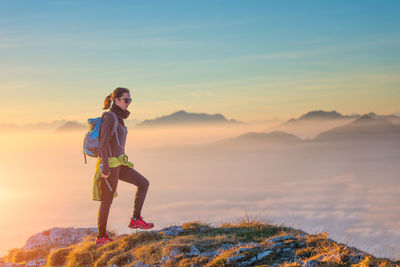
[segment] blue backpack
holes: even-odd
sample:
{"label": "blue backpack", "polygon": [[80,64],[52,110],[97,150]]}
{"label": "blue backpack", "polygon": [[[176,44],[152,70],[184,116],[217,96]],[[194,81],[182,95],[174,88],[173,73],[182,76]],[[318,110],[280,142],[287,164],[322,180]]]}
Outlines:
{"label": "blue backpack", "polygon": [[[93,118],[89,118],[88,121],[89,130],[86,134],[84,138],[83,146],[83,150],[82,151],[84,156],[85,164],[87,164],[87,160],[86,155],[96,158],[100,156],[100,149],[99,145],[100,133],[102,117],[103,117],[105,113],[109,113],[113,115],[114,119],[113,132],[111,135],[111,137],[115,134],[118,143],[119,145],[119,140],[117,132],[118,120],[118,119],[115,113],[110,110],[110,111],[104,111],[101,117]],[[109,149],[109,151],[111,157],[111,152]]]}

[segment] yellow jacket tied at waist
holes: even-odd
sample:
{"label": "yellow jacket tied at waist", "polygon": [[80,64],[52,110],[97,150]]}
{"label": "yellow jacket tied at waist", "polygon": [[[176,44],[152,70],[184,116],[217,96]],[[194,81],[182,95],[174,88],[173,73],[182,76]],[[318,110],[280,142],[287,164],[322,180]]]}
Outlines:
{"label": "yellow jacket tied at waist", "polygon": [[[101,163],[101,157],[98,157],[97,161],[96,166],[93,184],[93,190],[92,199],[94,200],[101,201],[102,191],[102,189],[101,184],[103,179],[101,179],[100,175],[101,171],[99,167]],[[135,167],[133,163],[128,161],[128,157],[126,154],[122,154],[118,157],[108,157],[109,167],[111,168],[115,168],[121,165],[126,166],[130,168],[131,168]],[[116,189],[114,193],[114,198],[118,195]]]}

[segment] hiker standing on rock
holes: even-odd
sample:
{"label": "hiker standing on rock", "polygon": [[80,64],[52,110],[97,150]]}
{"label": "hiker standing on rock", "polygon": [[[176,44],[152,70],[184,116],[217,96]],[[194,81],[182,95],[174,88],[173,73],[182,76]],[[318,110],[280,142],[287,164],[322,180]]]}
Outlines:
{"label": "hiker standing on rock", "polygon": [[[130,113],[127,109],[132,100],[130,97],[130,93],[127,88],[117,87],[110,95],[105,98],[103,110],[105,110],[111,107],[109,112],[104,112],[102,116],[99,139],[100,155],[97,167],[99,167],[99,174],[101,183],[98,187],[100,194],[99,200],[101,200],[98,213],[98,232],[96,241],[96,245],[101,245],[113,241],[106,232],[106,227],[110,208],[113,198],[117,196],[116,190],[119,179],[120,180],[136,185],[138,189],[135,196],[133,216],[131,217],[128,227],[133,228],[150,229],[154,227],[154,223],[146,223],[141,215],[141,211],[149,186],[149,181],[137,171],[133,167],[133,163],[128,162],[128,158],[125,152],[125,146],[127,134],[127,128],[124,123],[124,119],[128,117]],[[115,129],[114,121],[117,124]],[[116,133],[113,132],[116,128]]]}

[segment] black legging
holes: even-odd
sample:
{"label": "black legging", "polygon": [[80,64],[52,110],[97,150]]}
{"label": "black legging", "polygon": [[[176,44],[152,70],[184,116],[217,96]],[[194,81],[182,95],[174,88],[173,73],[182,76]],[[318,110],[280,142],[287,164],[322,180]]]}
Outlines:
{"label": "black legging", "polygon": [[102,179],[102,197],[98,213],[98,236],[101,237],[105,235],[107,223],[110,207],[112,203],[114,193],[117,187],[118,181],[119,179],[128,183],[135,184],[138,188],[135,196],[134,205],[133,217],[137,218],[141,215],[141,211],[148,189],[149,185],[149,181],[142,175],[133,168],[121,165],[121,166],[114,168],[110,168],[111,172],[107,179],[113,190],[111,192],[108,187],[106,183]]}

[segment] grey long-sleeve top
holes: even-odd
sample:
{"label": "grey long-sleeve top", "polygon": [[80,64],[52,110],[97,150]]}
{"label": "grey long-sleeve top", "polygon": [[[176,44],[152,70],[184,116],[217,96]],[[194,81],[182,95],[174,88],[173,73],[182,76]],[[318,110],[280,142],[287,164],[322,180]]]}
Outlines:
{"label": "grey long-sleeve top", "polygon": [[103,174],[107,175],[110,173],[110,169],[108,161],[108,157],[110,156],[110,152],[112,157],[117,157],[123,153],[125,153],[125,146],[127,134],[127,127],[123,125],[120,120],[123,120],[121,119],[118,120],[117,131],[118,136],[120,145],[119,145],[116,137],[113,133],[113,127],[115,118],[108,112],[103,113],[101,125],[99,145],[100,147],[100,154]]}

